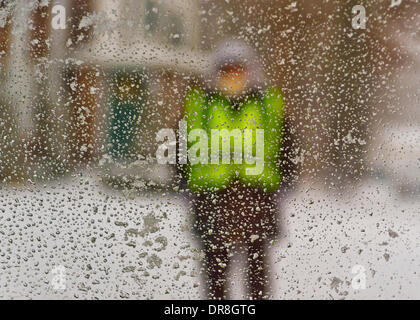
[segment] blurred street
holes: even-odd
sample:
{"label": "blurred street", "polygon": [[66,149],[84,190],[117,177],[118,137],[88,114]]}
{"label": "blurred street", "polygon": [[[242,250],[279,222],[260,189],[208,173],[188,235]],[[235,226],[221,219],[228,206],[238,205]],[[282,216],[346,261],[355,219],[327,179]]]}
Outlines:
{"label": "blurred street", "polygon": [[[136,196],[113,191],[103,186],[94,173],[85,172],[80,176],[42,186],[19,188],[2,188],[0,198],[2,208],[0,240],[3,246],[0,258],[0,294],[0,298],[71,298],[192,299],[202,297],[199,282],[199,251],[191,242],[186,203],[179,195],[171,193]],[[420,298],[418,287],[420,283],[420,244],[419,198],[401,198],[392,188],[374,180],[370,180],[341,197],[314,186],[296,190],[283,203],[282,229],[285,234],[270,250],[271,265],[274,271],[273,280],[274,298],[302,299],[307,298],[333,299],[348,298]],[[356,263],[366,268],[366,290],[354,290],[350,284],[354,275],[350,272]],[[53,266],[64,265],[66,272],[66,290],[54,290],[51,283]],[[240,289],[235,285],[234,297],[240,298]],[[242,275],[237,270],[231,281]]]}

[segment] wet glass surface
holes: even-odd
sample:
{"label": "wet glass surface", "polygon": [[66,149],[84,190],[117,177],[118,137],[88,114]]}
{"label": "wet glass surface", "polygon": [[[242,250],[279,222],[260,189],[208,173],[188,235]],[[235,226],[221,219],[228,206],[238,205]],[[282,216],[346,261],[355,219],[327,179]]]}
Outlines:
{"label": "wet glass surface", "polygon": [[0,0],[0,299],[37,298],[60,299],[202,299],[207,298],[310,299],[419,299],[420,232],[420,7],[417,0],[361,1],[141,0]]}

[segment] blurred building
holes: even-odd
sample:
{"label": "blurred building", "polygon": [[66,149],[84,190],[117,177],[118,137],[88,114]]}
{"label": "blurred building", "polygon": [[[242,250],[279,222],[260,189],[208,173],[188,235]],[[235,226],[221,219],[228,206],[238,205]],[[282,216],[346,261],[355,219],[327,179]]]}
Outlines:
{"label": "blurred building", "polygon": [[[402,8],[394,20],[387,26],[390,35],[388,41],[390,46],[397,47],[404,55],[404,59],[399,61],[399,71],[390,75],[389,82],[398,90],[390,90],[389,85],[383,88],[389,103],[388,107],[381,109],[376,118],[378,119],[373,128],[374,138],[369,153],[369,163],[372,168],[372,175],[384,184],[393,185],[402,195],[411,195],[417,197],[420,193],[420,110],[419,106],[420,98],[420,5]],[[411,21],[407,25],[405,21]]]}
{"label": "blurred building", "polygon": [[[54,43],[51,43],[50,12],[49,2],[27,1],[19,0],[15,1],[2,1],[1,10],[1,16],[6,18],[4,42],[5,47],[2,64],[2,108],[6,108],[3,116],[6,120],[3,129],[14,133],[4,136],[4,140],[13,145],[4,163],[8,169],[2,175],[16,181],[27,178],[46,179],[56,173],[64,172],[63,159],[56,158],[63,152],[63,135],[56,132],[58,125],[55,115],[59,116],[59,112],[54,105],[51,99],[51,93],[54,88],[50,86],[50,72],[55,69],[50,59],[51,53],[55,48]],[[62,110],[63,106],[59,105],[58,109]]]}
{"label": "blurred building", "polygon": [[17,131],[16,118],[14,114],[12,106],[6,94],[7,80],[7,65],[10,55],[12,31],[11,15],[9,13],[8,4],[4,1],[0,1],[0,10],[1,14],[0,23],[0,136],[3,137],[0,141],[0,181],[8,181],[15,180],[17,176],[16,169],[11,165],[16,162],[17,154],[14,150],[14,144],[10,141],[17,140]]}
{"label": "blurred building", "polygon": [[[130,180],[141,177],[158,182],[168,182],[172,176],[170,168],[152,165],[157,145],[155,141],[156,132],[163,128],[176,128],[182,112],[184,93],[188,84],[202,73],[206,66],[206,55],[199,51],[200,32],[199,9],[197,1],[127,0],[120,1],[106,0],[79,0],[27,1],[19,0],[14,2],[2,1],[1,7],[7,20],[2,25],[1,43],[4,54],[0,57],[2,65],[2,84],[4,88],[2,108],[12,108],[4,111],[9,128],[15,122],[16,140],[22,146],[20,154],[6,157],[17,157],[22,161],[21,172],[28,178],[47,178],[51,175],[69,172],[86,164],[100,162],[109,177],[121,176]],[[65,28],[54,28],[51,21],[57,14],[56,6],[64,9]]]}
{"label": "blurred building", "polygon": [[[203,72],[207,62],[205,54],[198,50],[200,37],[199,8],[196,1],[157,1],[153,0],[137,1],[128,0],[122,1],[103,0],[105,1],[92,1],[92,14],[85,15],[81,23],[94,26],[87,43],[75,50],[72,56],[76,61],[75,71],[86,65],[94,66],[100,75],[103,94],[101,104],[103,108],[94,112],[99,119],[107,119],[104,123],[93,122],[99,126],[108,128],[95,136],[96,146],[102,149],[94,151],[100,155],[100,163],[106,172],[106,176],[111,179],[136,180],[143,178],[146,183],[166,184],[173,176],[173,168],[155,164],[153,159],[157,148],[156,133],[163,128],[176,128],[182,112],[184,94],[187,86],[193,78]],[[78,65],[78,61],[83,61],[82,67]]]}
{"label": "blurred building", "polygon": [[[286,96],[287,131],[285,146],[289,160],[299,168],[291,174],[296,177],[300,174],[330,185],[346,180],[354,181],[366,175],[370,164],[365,161],[378,119],[395,117],[392,98],[396,86],[388,80],[406,60],[401,48],[406,42],[405,35],[415,33],[413,17],[420,9],[415,1],[404,1],[392,9],[387,2],[375,4],[368,1],[333,1],[233,0],[229,1],[159,0],[21,0],[11,1],[1,0],[0,5],[1,122],[3,135],[0,172],[2,179],[13,176],[43,179],[75,170],[89,163],[100,163],[108,177],[143,178],[147,181],[169,181],[172,174],[169,167],[156,166],[152,159],[157,148],[156,133],[160,128],[175,128],[181,116],[185,91],[188,85],[205,72],[208,62],[207,55],[219,40],[228,37],[244,39],[256,49],[265,68],[268,85],[280,87]],[[365,30],[355,30],[351,27],[352,7],[356,4],[365,5],[369,20]],[[56,13],[53,8],[58,5],[65,7],[65,29],[53,29],[51,22]]]}

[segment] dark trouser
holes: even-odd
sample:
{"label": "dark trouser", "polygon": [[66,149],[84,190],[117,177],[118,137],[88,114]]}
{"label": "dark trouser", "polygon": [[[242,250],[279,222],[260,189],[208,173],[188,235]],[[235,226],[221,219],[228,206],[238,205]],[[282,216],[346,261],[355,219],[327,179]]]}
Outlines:
{"label": "dark trouser", "polygon": [[[205,249],[205,263],[206,263],[208,298],[211,299],[227,299],[227,290],[226,286],[228,269],[230,267],[229,249],[223,246],[212,249],[210,245],[207,245]],[[248,292],[248,298],[255,299],[263,299],[267,293],[267,286],[268,278],[266,274],[265,247],[266,247],[264,241],[257,239],[252,243],[247,241],[245,248],[247,255],[246,267],[247,271],[247,279],[246,288]]]}
{"label": "dark trouser", "polygon": [[195,227],[203,242],[205,254],[205,266],[207,277],[209,298],[216,299],[227,299],[226,287],[227,275],[229,267],[234,268],[233,272],[237,273],[241,270],[237,263],[231,263],[229,256],[232,255],[233,246],[243,249],[247,257],[246,272],[247,276],[246,287],[249,298],[258,299],[265,298],[267,293],[267,281],[266,248],[269,240],[277,235],[276,212],[276,199],[274,195],[266,193],[258,188],[247,187],[236,181],[232,186],[217,192],[205,192],[195,195],[192,200],[193,208],[196,220]]}

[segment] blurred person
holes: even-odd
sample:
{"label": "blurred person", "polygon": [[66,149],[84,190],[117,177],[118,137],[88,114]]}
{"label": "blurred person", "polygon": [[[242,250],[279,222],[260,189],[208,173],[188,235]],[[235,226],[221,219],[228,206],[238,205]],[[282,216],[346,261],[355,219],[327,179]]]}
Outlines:
{"label": "blurred person", "polygon": [[[284,118],[283,113],[283,96],[280,90],[273,88],[265,89],[263,70],[253,49],[244,43],[236,40],[224,41],[219,44],[212,57],[207,88],[193,88],[187,93],[184,111],[188,134],[194,129],[204,129],[210,135],[211,129],[239,129],[243,134],[245,129],[254,129],[254,139],[242,139],[243,150],[251,147],[255,155],[256,147],[255,142],[256,138],[255,130],[264,128],[264,169],[256,175],[248,175],[246,169],[253,166],[244,161],[240,164],[230,162],[230,164],[188,164],[184,172],[192,195],[192,203],[195,219],[195,226],[200,236],[205,254],[205,265],[207,276],[208,297],[212,299],[227,299],[226,283],[228,270],[234,252],[245,252],[247,259],[246,271],[247,277],[246,287],[250,299],[267,299],[268,287],[267,263],[266,248],[278,232],[276,217],[276,193],[282,180],[281,153]],[[231,137],[222,134],[221,139],[228,139],[232,153]],[[187,140],[189,148],[196,142]]]}
{"label": "blurred person", "polygon": [[113,90],[110,100],[110,104],[112,111],[109,127],[110,153],[115,161],[135,159],[136,149],[135,140],[138,128],[138,123],[140,119],[140,112],[144,103],[145,85],[145,79],[141,72],[133,70],[131,71],[124,69],[115,71],[111,78]]}

